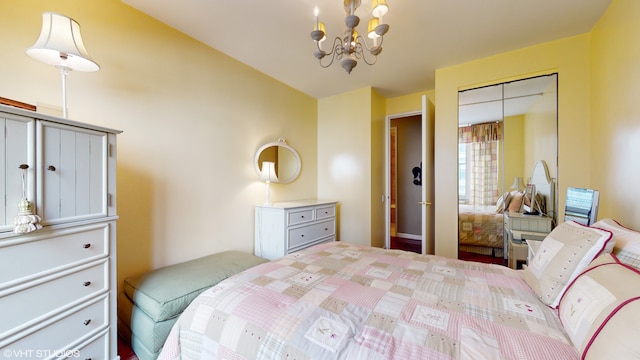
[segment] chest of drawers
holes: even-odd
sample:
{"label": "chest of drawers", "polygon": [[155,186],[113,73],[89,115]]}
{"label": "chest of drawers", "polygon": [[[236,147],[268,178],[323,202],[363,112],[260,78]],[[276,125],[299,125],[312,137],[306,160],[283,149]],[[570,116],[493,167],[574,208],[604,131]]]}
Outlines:
{"label": "chest of drawers", "polygon": [[[0,358],[24,358],[61,359],[72,358],[117,359],[116,302],[116,172],[116,137],[118,131],[18,109],[0,107],[0,197],[5,202],[0,204]],[[24,196],[31,204],[31,211],[40,217],[40,227],[16,230],[14,220],[19,213],[18,204]]]}
{"label": "chest of drawers", "polygon": [[264,258],[271,260],[281,257],[285,255],[317,244],[336,240],[336,202],[326,202],[313,200],[288,202],[257,206],[255,212],[255,255]]}

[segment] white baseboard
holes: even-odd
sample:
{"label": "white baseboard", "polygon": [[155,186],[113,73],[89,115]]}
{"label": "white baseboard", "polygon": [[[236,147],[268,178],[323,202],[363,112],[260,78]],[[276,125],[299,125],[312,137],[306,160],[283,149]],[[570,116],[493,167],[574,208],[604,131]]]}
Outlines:
{"label": "white baseboard", "polygon": [[402,233],[398,233],[397,232],[396,237],[398,237],[415,240],[422,240],[422,239],[421,235],[411,234]]}

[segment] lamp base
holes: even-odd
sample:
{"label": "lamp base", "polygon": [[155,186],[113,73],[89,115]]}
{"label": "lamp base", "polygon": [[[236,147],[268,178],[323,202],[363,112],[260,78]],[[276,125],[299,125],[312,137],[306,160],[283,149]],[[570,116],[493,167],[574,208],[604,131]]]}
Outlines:
{"label": "lamp base", "polygon": [[68,74],[70,70],[69,68],[62,66],[56,66],[60,71],[62,86],[62,104],[63,118],[68,118],[66,102],[66,77]]}
{"label": "lamp base", "polygon": [[266,181],[266,201],[262,204],[265,205],[272,205],[271,201],[270,200],[270,181]]}

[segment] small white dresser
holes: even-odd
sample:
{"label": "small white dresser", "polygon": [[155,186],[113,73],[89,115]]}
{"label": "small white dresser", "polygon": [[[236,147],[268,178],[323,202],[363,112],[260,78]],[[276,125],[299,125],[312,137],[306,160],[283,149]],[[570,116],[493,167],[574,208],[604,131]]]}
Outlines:
{"label": "small white dresser", "polygon": [[[29,358],[46,359],[71,358],[94,359],[117,359],[116,304],[116,172],[116,135],[121,131],[113,130],[14,108],[0,106],[0,196],[4,201],[0,206],[0,358]],[[14,233],[14,219],[18,212],[18,203],[24,192],[31,203],[33,212],[40,216],[43,228],[28,233]]]}
{"label": "small white dresser", "polygon": [[522,213],[509,212],[505,212],[503,217],[504,221],[505,239],[509,259],[508,261],[509,267],[516,269],[521,267],[528,259],[528,248],[525,241],[542,241],[553,228],[553,219],[545,216],[530,215],[526,215]]}
{"label": "small white dresser", "polygon": [[336,202],[327,202],[315,200],[304,200],[306,201],[284,202],[257,206],[255,210],[255,255],[267,259],[272,260],[293,252],[321,243],[336,241]]}

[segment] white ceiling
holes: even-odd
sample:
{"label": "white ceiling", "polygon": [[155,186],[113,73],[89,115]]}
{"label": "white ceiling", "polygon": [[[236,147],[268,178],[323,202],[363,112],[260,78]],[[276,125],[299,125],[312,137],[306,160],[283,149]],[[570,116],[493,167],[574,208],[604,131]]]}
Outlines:
{"label": "white ceiling", "polygon": [[[345,29],[343,0],[279,0],[267,1],[245,0],[122,0],[123,2],[288,85],[316,98],[321,98],[369,86],[373,87],[384,97],[394,97],[435,88],[435,69],[453,65],[552,40],[588,32],[606,9],[612,0],[387,0],[390,9],[384,20],[391,28],[384,38],[383,49],[375,65],[369,66],[360,61],[350,75],[336,62],[327,69],[321,68],[313,55],[315,44],[309,36],[314,24],[313,9],[318,5],[321,20],[326,24],[328,44],[332,38],[342,35]],[[362,19],[358,31],[363,34],[370,16],[371,0],[364,0],[355,13]]]}
{"label": "white ceiling", "polygon": [[459,92],[458,101],[459,106],[458,119],[460,125],[469,125],[479,123],[498,121],[502,121],[505,117],[525,114],[530,111],[531,106],[539,100],[543,93],[549,94],[557,91],[557,75],[546,75],[499,84],[472,89]]}

